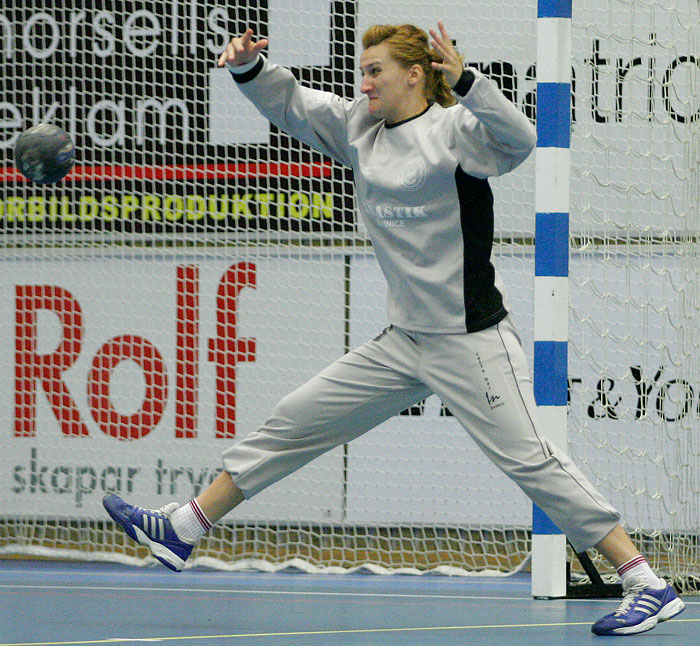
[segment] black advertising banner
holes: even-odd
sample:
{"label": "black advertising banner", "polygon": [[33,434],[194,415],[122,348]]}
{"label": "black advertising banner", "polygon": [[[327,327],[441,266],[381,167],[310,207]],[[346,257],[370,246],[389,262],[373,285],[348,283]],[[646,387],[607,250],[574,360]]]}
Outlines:
{"label": "black advertising banner", "polygon": [[[337,232],[353,228],[352,173],[287,136],[264,120],[245,101],[225,69],[216,68],[216,61],[231,37],[251,27],[257,36],[270,38],[269,57],[289,67],[303,84],[350,98],[354,96],[354,57],[355,1],[310,2],[326,8],[322,21],[299,0],[262,1],[236,3],[228,8],[209,0],[164,0],[153,2],[72,2],[68,7],[47,2],[12,2],[0,11],[0,231],[16,233],[93,231],[234,233],[241,231]],[[21,132],[38,123],[54,123],[69,132],[77,148],[76,166],[62,182],[46,187],[27,182],[13,166],[13,147]]]}

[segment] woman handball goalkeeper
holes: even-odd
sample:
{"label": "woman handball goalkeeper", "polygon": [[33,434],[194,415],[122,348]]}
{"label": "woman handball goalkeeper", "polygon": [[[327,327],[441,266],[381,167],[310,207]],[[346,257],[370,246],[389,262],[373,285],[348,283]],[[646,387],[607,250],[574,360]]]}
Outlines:
{"label": "woman handball goalkeeper", "polygon": [[[217,64],[228,68],[241,91],[271,123],[320,152],[353,169],[358,207],[388,286],[388,327],[378,336],[339,359],[280,401],[265,424],[223,453],[224,471],[199,497],[180,507],[174,503],[156,511],[134,506],[111,494],[103,500],[108,512],[132,538],[149,547],[156,558],[173,570],[181,570],[196,543],[220,518],[244,501],[326,452],[353,439],[433,393],[438,395],[485,454],[535,502],[566,535],[578,552],[595,546],[621,575],[625,598],[617,610],[594,623],[592,630],[599,635],[641,633],[681,612],[685,606],[669,585],[655,575],[619,524],[619,516],[563,451],[545,438],[539,425],[526,359],[504,301],[505,290],[491,262],[494,226],[493,199],[487,178],[511,172],[529,156],[536,143],[536,131],[526,117],[478,69],[465,68],[442,23],[429,34],[412,25],[370,27],[362,38],[360,98],[350,100],[300,85],[290,71],[265,59],[261,52],[269,41],[255,40],[252,29],[231,40]],[[484,397],[486,382],[492,397]]]}

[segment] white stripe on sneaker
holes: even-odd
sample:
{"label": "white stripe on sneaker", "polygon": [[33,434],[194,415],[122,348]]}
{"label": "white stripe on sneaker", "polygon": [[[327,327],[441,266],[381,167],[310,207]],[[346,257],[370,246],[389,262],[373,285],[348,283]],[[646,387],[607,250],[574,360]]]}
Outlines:
{"label": "white stripe on sneaker", "polygon": [[653,600],[643,598],[638,601],[638,603],[649,607],[653,609],[657,609],[661,605],[659,601]]}
{"label": "white stripe on sneaker", "polygon": [[647,595],[643,595],[638,601],[638,605],[643,605],[655,611],[661,606],[661,601],[653,597]]}

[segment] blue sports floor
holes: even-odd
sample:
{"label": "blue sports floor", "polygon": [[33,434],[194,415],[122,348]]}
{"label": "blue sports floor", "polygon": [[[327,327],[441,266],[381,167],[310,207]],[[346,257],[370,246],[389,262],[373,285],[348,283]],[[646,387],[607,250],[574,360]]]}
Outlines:
{"label": "blue sports floor", "polygon": [[616,600],[532,600],[529,595],[529,581],[526,575],[503,579],[358,575],[340,576],[296,574],[229,573],[191,570],[176,575],[161,567],[144,569],[104,564],[0,559],[0,646],[57,646],[101,644],[154,643],[199,646],[360,646],[378,645],[463,646],[534,646],[596,644],[610,640],[639,640],[640,645],[697,645],[700,632],[700,598],[686,598],[687,608],[683,614],[645,634],[628,637],[593,637],[589,624],[618,605]]}

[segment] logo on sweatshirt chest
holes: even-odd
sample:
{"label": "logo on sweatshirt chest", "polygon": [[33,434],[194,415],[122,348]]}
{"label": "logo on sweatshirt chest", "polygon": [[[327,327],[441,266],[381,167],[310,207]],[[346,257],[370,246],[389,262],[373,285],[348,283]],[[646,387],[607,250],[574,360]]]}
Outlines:
{"label": "logo on sweatshirt chest", "polygon": [[362,204],[365,214],[383,228],[404,228],[412,225],[429,217],[427,210],[425,205],[415,206],[398,206],[382,204],[378,204],[363,200]]}
{"label": "logo on sweatshirt chest", "polygon": [[380,166],[375,163],[361,164],[360,168],[367,193],[373,197],[362,200],[365,213],[380,226],[384,228],[403,228],[411,226],[430,217],[426,204],[411,205],[407,204],[387,204],[374,196],[385,194],[388,202],[421,202],[415,194],[425,187],[428,170],[425,160],[419,157],[413,157],[401,163]]}
{"label": "logo on sweatshirt chest", "polygon": [[419,157],[415,157],[410,159],[401,167],[399,175],[399,183],[404,190],[414,192],[420,190],[425,183],[427,172],[427,167],[424,159]]}
{"label": "logo on sweatshirt chest", "polygon": [[377,185],[389,190],[400,192],[406,191],[413,192],[421,190],[425,184],[428,172],[426,161],[421,157],[412,157],[406,160],[395,160],[391,163],[379,164],[372,162],[368,164],[360,164],[360,170],[365,181],[370,185]]}

